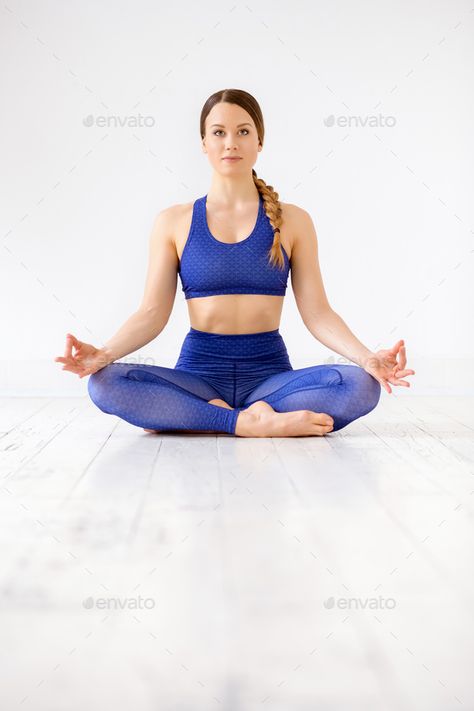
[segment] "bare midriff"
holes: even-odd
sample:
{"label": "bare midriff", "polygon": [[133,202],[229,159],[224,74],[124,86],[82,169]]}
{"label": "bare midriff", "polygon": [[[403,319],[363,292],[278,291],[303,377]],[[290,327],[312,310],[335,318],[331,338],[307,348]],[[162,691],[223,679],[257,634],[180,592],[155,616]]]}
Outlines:
{"label": "bare midriff", "polygon": [[[190,326],[198,330],[221,334],[248,334],[276,330],[280,325],[284,296],[279,296],[263,294],[223,294],[219,295],[192,298],[186,300],[190,321]],[[178,259],[180,259],[186,243],[191,225],[193,202],[182,206],[176,225],[174,239]],[[281,230],[281,242],[290,259],[291,257],[291,242],[282,225]],[[221,228],[218,238],[230,243],[239,241],[239,236],[228,231],[224,235]],[[250,215],[248,224],[242,227],[240,239],[244,239],[251,231],[252,219]],[[282,216],[284,219],[284,204],[281,203],[282,209]],[[211,232],[215,235],[216,231],[209,225]],[[232,224],[232,219],[229,215],[228,224]]]}

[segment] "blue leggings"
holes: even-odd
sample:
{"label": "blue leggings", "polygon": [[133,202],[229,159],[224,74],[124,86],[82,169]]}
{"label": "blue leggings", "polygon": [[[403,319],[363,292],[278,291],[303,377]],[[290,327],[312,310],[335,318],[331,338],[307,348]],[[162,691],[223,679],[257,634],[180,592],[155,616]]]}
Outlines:
{"label": "blue leggings", "polygon": [[[380,397],[381,387],[377,380],[360,367],[353,365],[318,365],[295,369],[291,365],[285,344],[279,330],[248,334],[217,334],[200,331],[191,327],[183,342],[175,368],[142,364],[112,363],[91,375],[88,381],[88,392],[95,405],[105,413],[117,416],[138,427],[162,430],[183,430],[214,431],[234,434],[239,412],[258,400],[266,401],[277,412],[308,410],[329,414],[334,420],[333,432],[375,409]],[[207,402],[217,398],[222,399],[235,409],[230,410]]]}

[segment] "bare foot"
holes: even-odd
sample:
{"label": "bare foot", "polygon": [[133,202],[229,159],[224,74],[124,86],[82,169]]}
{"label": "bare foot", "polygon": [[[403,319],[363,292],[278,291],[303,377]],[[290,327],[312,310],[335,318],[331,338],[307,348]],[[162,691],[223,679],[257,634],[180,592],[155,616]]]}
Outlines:
{"label": "bare foot", "polygon": [[[222,399],[215,399],[208,401],[210,405],[211,404],[229,409],[234,409]],[[178,432],[193,433],[218,433],[220,432],[197,430],[199,431],[191,430],[181,430]],[[163,432],[160,430],[149,429],[143,428],[145,432],[158,433]],[[164,430],[170,432],[177,431],[175,430]]]}
{"label": "bare foot", "polygon": [[323,436],[333,429],[333,420],[331,416],[324,413],[317,413],[310,410],[302,410],[290,412],[278,413],[267,403],[263,401],[258,401],[239,413],[236,424],[235,435],[245,437],[277,437],[300,436]]}
{"label": "bare foot", "polygon": [[229,409],[234,409],[222,399],[214,399],[209,401],[208,400],[209,404],[213,404],[219,406]]}

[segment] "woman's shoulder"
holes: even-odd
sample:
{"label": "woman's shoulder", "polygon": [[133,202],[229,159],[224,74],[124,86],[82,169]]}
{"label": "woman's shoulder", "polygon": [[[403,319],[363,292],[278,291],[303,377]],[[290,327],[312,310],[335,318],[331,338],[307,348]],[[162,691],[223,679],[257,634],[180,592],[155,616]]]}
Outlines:
{"label": "woman's shoulder", "polygon": [[194,201],[184,203],[177,203],[163,209],[159,214],[166,224],[166,230],[176,250],[178,257],[182,253],[186,239],[190,229],[192,218]]}
{"label": "woman's shoulder", "polygon": [[173,204],[161,210],[159,215],[166,224],[169,231],[174,237],[181,232],[188,222],[191,223],[194,201],[189,202]]}
{"label": "woman's shoulder", "polygon": [[291,203],[285,203],[280,201],[280,205],[282,209],[283,215],[290,219],[297,220],[303,218],[307,211],[303,208],[295,204]]}
{"label": "woman's shoulder", "polygon": [[173,204],[161,210],[160,214],[171,223],[182,218],[184,216],[191,211],[192,212],[194,201],[184,203],[179,203]]}
{"label": "woman's shoulder", "polygon": [[282,222],[281,231],[281,236],[284,242],[286,239],[292,253],[297,241],[299,235],[305,231],[305,227],[308,214],[305,209],[292,203],[285,203],[280,200]]}

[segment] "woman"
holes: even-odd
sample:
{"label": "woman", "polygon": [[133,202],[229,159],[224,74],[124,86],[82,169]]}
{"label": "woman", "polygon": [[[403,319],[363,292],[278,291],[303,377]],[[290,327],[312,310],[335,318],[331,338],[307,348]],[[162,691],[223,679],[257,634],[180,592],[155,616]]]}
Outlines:
{"label": "woman", "polygon": [[[189,204],[173,205],[158,214],[151,234],[147,280],[141,306],[102,349],[67,335],[65,356],[54,359],[81,378],[89,374],[88,391],[93,402],[105,413],[113,414],[150,432],[173,431],[226,433],[244,437],[324,435],[340,429],[375,408],[380,398],[381,385],[391,394],[389,384],[409,386],[402,378],[415,372],[406,368],[406,352],[402,339],[390,349],[372,353],[353,334],[328,303],[319,268],[316,233],[310,215],[298,206],[279,202],[278,193],[252,170],[265,139],[263,120],[258,102],[245,91],[229,89],[211,95],[202,109],[200,127],[202,146],[214,171],[209,193]],[[278,327],[290,269],[296,302],[306,328],[321,342],[358,365],[316,365],[294,370]],[[178,273],[188,306],[191,325],[174,368],[113,362],[149,343],[164,329],[173,308]]]}

